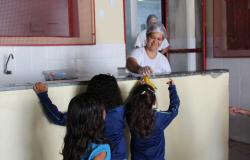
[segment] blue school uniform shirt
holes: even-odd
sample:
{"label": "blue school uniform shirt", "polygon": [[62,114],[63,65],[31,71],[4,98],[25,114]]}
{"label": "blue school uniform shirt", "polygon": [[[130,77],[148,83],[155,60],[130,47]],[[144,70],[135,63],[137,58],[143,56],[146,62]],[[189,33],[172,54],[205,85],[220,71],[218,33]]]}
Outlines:
{"label": "blue school uniform shirt", "polygon": [[137,133],[131,131],[131,159],[134,160],[164,160],[165,154],[165,145],[164,130],[177,115],[180,102],[177,94],[175,85],[171,85],[169,88],[170,96],[170,105],[168,110],[166,111],[156,111],[154,114],[155,120],[154,127],[151,133],[148,137],[144,138],[139,137]]}
{"label": "blue school uniform shirt", "polygon": [[80,160],[93,160],[96,156],[102,152],[105,152],[106,154],[106,156],[104,160],[110,160],[111,158],[111,153],[110,148],[108,144],[100,144],[90,143],[85,151],[81,157]]}
{"label": "blue school uniform shirt", "polygon": [[[104,133],[106,137],[111,145],[111,159],[114,160],[126,160],[127,158],[127,147],[125,139],[125,133],[124,128],[125,130],[124,113],[124,106],[121,105],[107,111],[106,110],[105,128]],[[48,96],[47,92],[43,92],[38,94],[37,94],[42,104],[43,109],[49,121],[57,125],[65,126],[66,124],[67,116],[67,112],[60,112],[57,107],[53,104]]]}

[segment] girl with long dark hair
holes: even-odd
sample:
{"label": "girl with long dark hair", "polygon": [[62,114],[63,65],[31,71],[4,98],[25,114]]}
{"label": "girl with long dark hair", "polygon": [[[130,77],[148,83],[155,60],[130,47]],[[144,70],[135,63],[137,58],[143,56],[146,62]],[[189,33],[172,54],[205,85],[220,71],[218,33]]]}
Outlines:
{"label": "girl with long dark hair", "polygon": [[[107,115],[105,121],[104,134],[111,146],[111,160],[126,160],[128,156],[126,143],[125,136],[125,113],[121,93],[116,78],[110,75],[104,74],[96,75],[89,81],[86,92],[97,95],[100,97],[104,104]],[[34,85],[34,89],[38,96],[42,105],[44,111],[49,121],[57,125],[65,126],[67,121],[67,112],[62,112],[58,110],[57,106],[53,104],[48,95],[48,88],[46,84],[39,82]]]}
{"label": "girl with long dark hair", "polygon": [[80,94],[72,99],[69,104],[68,113],[67,112],[66,134],[64,139],[63,158],[65,160],[110,160],[110,148],[106,141],[104,137],[103,131],[104,127],[104,120],[106,115],[104,105],[98,97],[93,94]]}
{"label": "girl with long dark hair", "polygon": [[165,145],[164,130],[177,115],[180,102],[177,93],[176,88],[171,79],[168,83],[169,84],[170,100],[170,104],[168,110],[164,111],[157,111],[152,108],[156,102],[155,90],[151,86],[147,84],[139,84],[132,90],[130,95],[125,106],[126,110],[125,112],[128,125],[130,129],[131,137],[131,160],[164,160],[165,149]]}

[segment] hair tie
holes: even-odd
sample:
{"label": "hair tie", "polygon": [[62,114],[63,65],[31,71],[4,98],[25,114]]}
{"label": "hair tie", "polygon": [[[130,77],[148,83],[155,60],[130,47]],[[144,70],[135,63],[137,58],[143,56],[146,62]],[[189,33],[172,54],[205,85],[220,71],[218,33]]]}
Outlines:
{"label": "hair tie", "polygon": [[155,90],[154,92],[151,88],[147,87],[147,91],[148,90],[154,94],[155,94]]}
{"label": "hair tie", "polygon": [[142,90],[141,95],[143,95],[147,92],[145,91],[143,91]]}
{"label": "hair tie", "polygon": [[[147,90],[154,94],[155,94],[155,90],[154,92],[151,88],[147,87]],[[144,95],[147,91],[143,90],[140,95]]]}

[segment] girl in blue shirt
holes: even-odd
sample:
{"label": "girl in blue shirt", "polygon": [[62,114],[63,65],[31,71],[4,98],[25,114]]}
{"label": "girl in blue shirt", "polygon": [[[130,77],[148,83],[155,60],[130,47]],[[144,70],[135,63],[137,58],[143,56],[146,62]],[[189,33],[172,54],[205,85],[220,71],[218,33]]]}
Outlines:
{"label": "girl in blue shirt", "polygon": [[[104,74],[100,74],[95,76],[89,81],[86,92],[98,95],[104,103],[107,116],[106,117],[105,121],[104,134],[111,146],[111,160],[127,160],[127,147],[125,137],[125,116],[123,103],[121,93],[118,84],[114,76]],[[46,84],[39,82],[34,85],[34,91],[36,92],[41,103],[44,111],[49,121],[57,125],[65,126],[67,119],[67,113],[59,111],[57,107],[53,104],[48,96],[48,88]]]}
{"label": "girl in blue shirt", "polygon": [[104,127],[104,120],[106,116],[104,105],[100,98],[99,98],[94,94],[80,94],[72,99],[69,104],[68,113],[67,112],[66,134],[64,140],[64,147],[62,152],[63,160],[110,160],[111,157],[110,148],[106,141],[104,137],[103,131]]}
{"label": "girl in blue shirt", "polygon": [[171,79],[168,83],[169,84],[170,100],[170,104],[168,110],[164,111],[157,111],[152,108],[156,102],[155,90],[151,86],[147,84],[140,84],[135,87],[131,92],[126,104],[126,118],[130,129],[131,137],[131,160],[164,160],[165,152],[165,145],[164,130],[178,114],[178,110],[180,102],[177,93],[176,88]]}

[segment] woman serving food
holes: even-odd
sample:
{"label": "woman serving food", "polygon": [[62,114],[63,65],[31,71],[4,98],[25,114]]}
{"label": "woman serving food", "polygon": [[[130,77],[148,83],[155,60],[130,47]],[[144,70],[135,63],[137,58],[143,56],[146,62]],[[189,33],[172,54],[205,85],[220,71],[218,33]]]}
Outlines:
{"label": "woman serving food", "polygon": [[155,24],[150,26],[149,26],[146,33],[146,38],[147,38],[145,47],[139,48],[134,49],[129,57],[128,57],[126,65],[127,68],[130,72],[143,75],[148,75],[157,74],[170,73],[171,69],[167,58],[158,51],[158,49],[166,35],[166,31],[163,25],[161,24]]}

